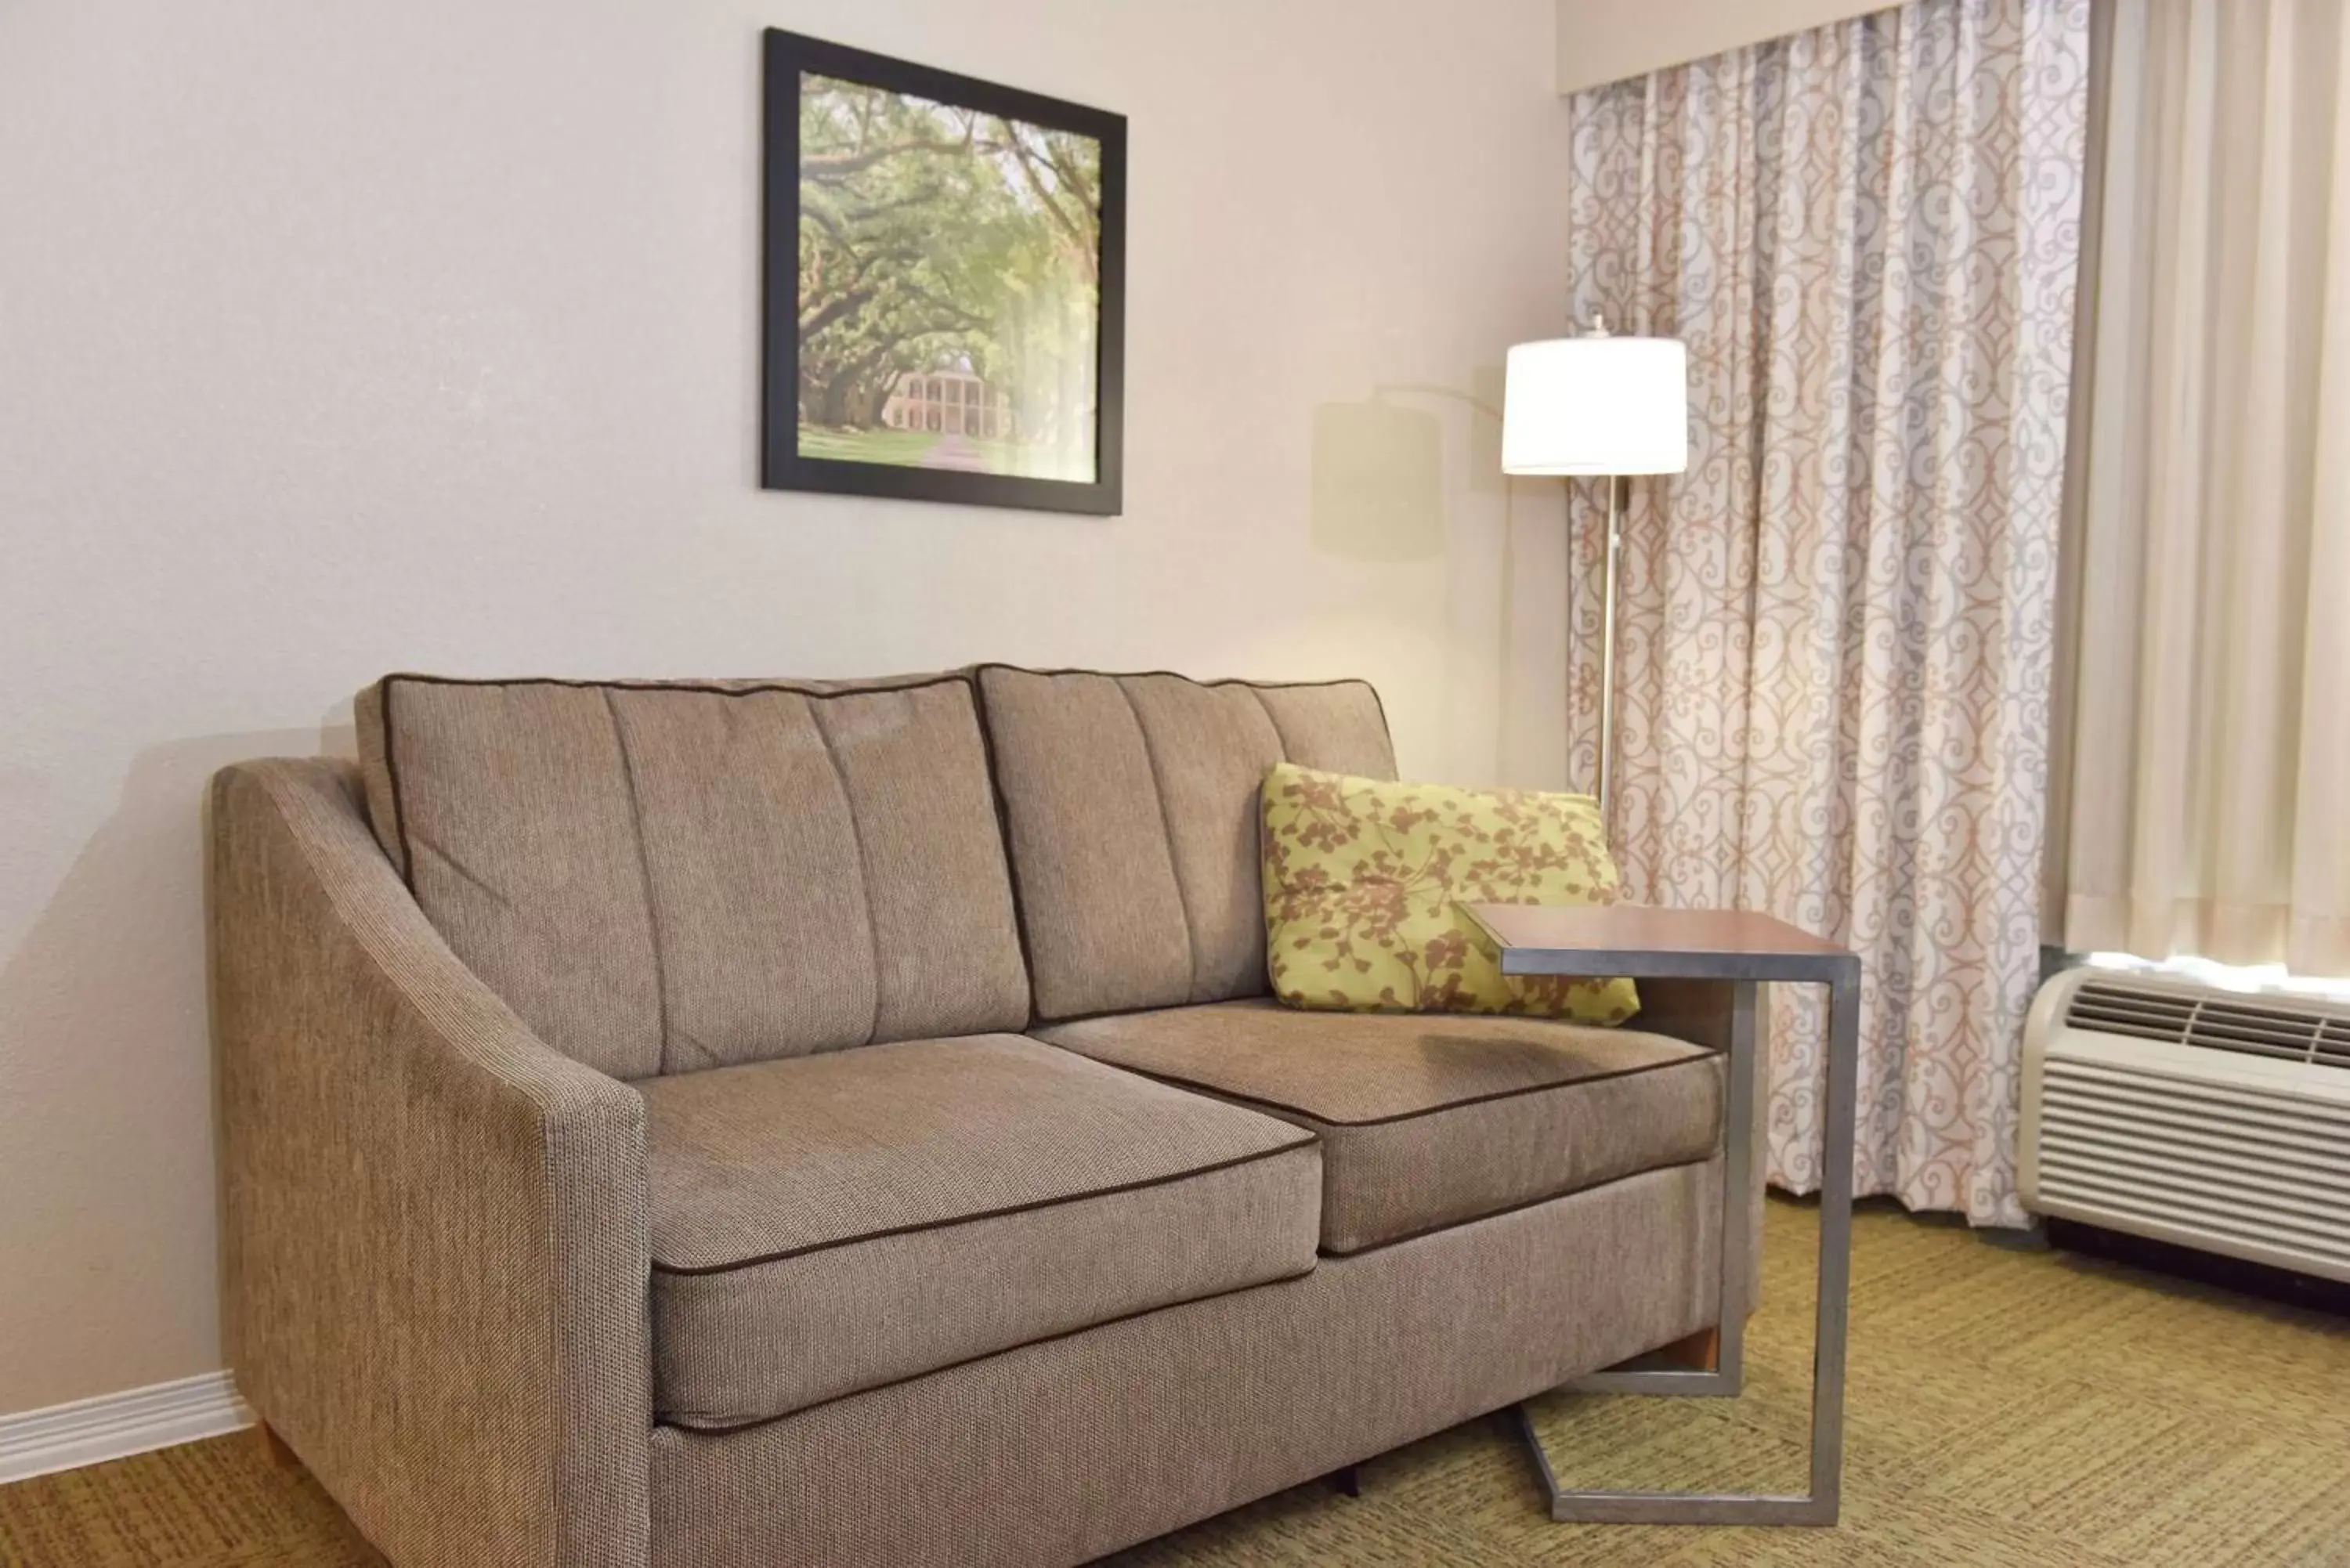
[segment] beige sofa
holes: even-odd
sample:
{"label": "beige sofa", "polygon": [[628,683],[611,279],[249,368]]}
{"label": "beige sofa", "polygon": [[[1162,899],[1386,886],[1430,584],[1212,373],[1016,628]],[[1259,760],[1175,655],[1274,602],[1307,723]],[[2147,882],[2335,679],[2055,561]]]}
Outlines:
{"label": "beige sofa", "polygon": [[1646,986],[1652,1032],[1464,1017],[1307,1014],[1267,998],[1255,825],[1258,782],[1275,761],[1392,777],[1391,742],[1366,684],[1265,685],[991,668],[869,683],[384,680],[359,701],[361,762],[257,761],[219,774],[211,803],[212,911],[232,1358],[241,1392],[394,1563],[617,1568],[1076,1563],[1336,1469],[1713,1324],[1726,997],[1699,986]]}

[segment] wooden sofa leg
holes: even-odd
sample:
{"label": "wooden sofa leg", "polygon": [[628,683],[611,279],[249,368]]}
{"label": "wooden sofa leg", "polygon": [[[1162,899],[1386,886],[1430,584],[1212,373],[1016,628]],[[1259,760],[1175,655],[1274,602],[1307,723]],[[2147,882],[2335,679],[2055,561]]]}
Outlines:
{"label": "wooden sofa leg", "polygon": [[279,1435],[265,1421],[257,1421],[254,1428],[258,1445],[265,1463],[271,1468],[279,1469],[298,1468],[299,1460]]}
{"label": "wooden sofa leg", "polygon": [[1720,1330],[1716,1327],[1703,1330],[1664,1346],[1657,1353],[1659,1357],[1672,1365],[1704,1371],[1714,1371],[1720,1368],[1721,1341]]}

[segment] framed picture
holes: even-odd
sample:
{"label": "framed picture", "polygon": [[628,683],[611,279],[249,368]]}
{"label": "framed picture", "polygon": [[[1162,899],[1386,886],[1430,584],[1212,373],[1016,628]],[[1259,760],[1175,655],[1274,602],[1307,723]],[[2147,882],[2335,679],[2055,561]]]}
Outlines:
{"label": "framed picture", "polygon": [[763,484],[769,487],[1115,515],[1120,509],[1126,127],[1121,116],[778,30],[765,33]]}

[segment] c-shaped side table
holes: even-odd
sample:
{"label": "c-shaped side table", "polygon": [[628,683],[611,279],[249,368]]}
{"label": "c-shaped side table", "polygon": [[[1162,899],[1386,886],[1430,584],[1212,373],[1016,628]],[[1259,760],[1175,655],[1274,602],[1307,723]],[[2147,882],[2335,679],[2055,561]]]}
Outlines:
{"label": "c-shaped side table", "polygon": [[1749,1232],[1755,1178],[1753,1146],[1761,986],[1769,982],[1821,983],[1830,987],[1830,1022],[1825,1093],[1809,1491],[1801,1496],[1581,1490],[1561,1487],[1523,1404],[1517,1416],[1559,1521],[1681,1524],[1835,1524],[1839,1511],[1850,1254],[1860,962],[1856,955],[1773,918],[1751,913],[1624,906],[1592,908],[1477,904],[1458,907],[1508,975],[1705,981],[1731,987],[1718,1358],[1713,1369],[1616,1369],[1584,1377],[1570,1386],[1589,1392],[1736,1397],[1741,1389],[1750,1249],[1760,1241]]}

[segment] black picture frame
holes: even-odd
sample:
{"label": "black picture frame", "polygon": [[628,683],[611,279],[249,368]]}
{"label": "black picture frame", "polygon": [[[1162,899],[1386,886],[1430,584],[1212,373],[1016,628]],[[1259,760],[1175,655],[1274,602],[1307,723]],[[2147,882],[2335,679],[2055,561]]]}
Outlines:
{"label": "black picture frame", "polygon": [[[1114,516],[1122,510],[1122,419],[1127,160],[1126,120],[1122,115],[778,29],[764,35],[762,484],[766,489],[850,494]],[[800,308],[799,245],[801,166],[799,96],[805,72],[1089,137],[1100,145],[1098,332],[1097,337],[1095,477],[1092,483],[812,457],[799,452]]]}

